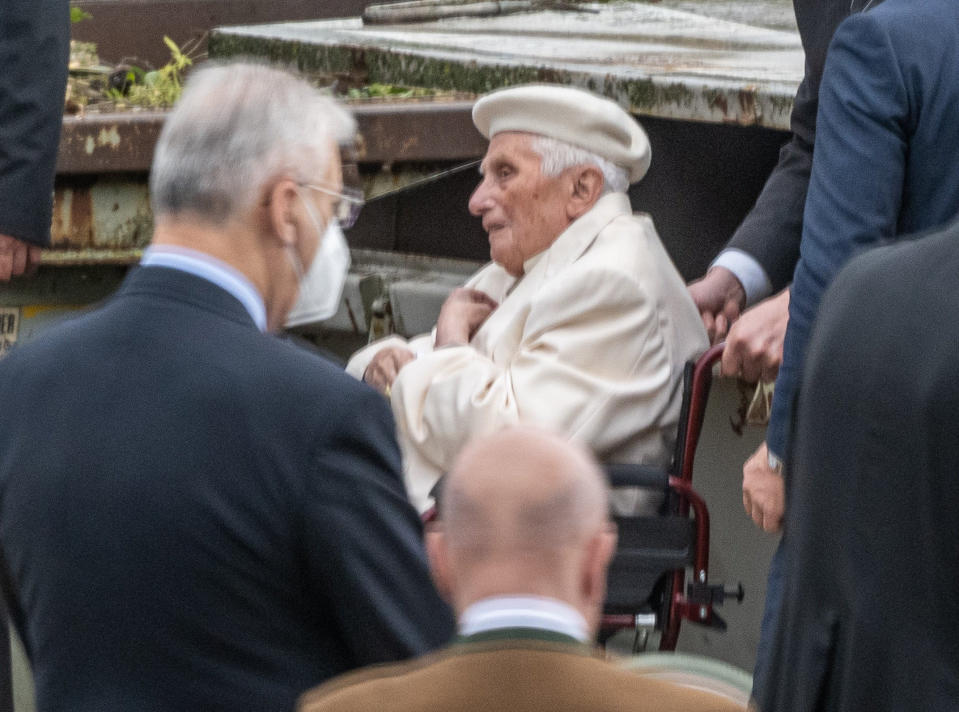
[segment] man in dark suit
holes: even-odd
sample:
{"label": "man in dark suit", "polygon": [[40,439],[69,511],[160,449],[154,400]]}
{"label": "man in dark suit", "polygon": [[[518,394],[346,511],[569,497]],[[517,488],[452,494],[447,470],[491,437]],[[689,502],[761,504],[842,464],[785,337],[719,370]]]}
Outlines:
{"label": "man in dark suit", "polygon": [[804,217],[802,252],[792,285],[789,323],[767,440],[770,451],[783,456],[788,446],[789,417],[801,372],[807,337],[823,291],[853,253],[877,245],[883,240],[944,225],[959,213],[959,42],[959,5],[949,0],[889,0],[849,19],[840,26],[831,46],[820,95],[817,148]]}
{"label": "man in dark suit", "polygon": [[[959,212],[959,166],[955,147],[959,145],[959,5],[947,0],[886,0],[846,19],[837,31],[829,50],[820,93],[816,150],[804,215],[801,255],[790,292],[788,327],[766,441],[770,466],[787,456],[791,414],[802,369],[808,335],[821,295],[839,269],[855,252],[869,249],[884,240],[946,224]],[[771,582],[780,563],[778,554],[771,573],[763,638],[768,640],[778,615],[781,590]],[[767,470],[767,480],[775,483],[778,495],[769,499],[777,519],[783,510],[782,477]],[[767,505],[756,503],[764,518],[770,516]]]}
{"label": "man in dark suit", "polygon": [[[713,343],[726,338],[722,372],[749,382],[776,380],[788,321],[790,285],[799,253],[803,216],[812,165],[820,87],[828,46],[837,27],[846,17],[878,4],[881,0],[793,0],[794,10],[805,55],[805,76],[795,96],[791,118],[791,140],[781,149],[779,161],[749,214],[702,279],[689,285]],[[781,475],[771,466],[764,442],[743,466],[743,506],[756,525],[769,533],[780,531],[784,501]],[[762,668],[768,645],[761,643],[757,659],[757,678],[761,678]],[[769,587],[775,593],[781,573],[774,560]]]}
{"label": "man in dark suit", "polygon": [[[813,159],[820,88],[828,47],[836,29],[845,18],[877,6],[881,0],[794,0],[794,9],[805,56],[805,75],[794,100],[791,122],[792,138],[780,151],[780,158],[753,208],[703,278],[689,285],[713,343],[726,338],[722,367],[723,373],[750,382],[776,380],[781,359],[788,318],[791,282],[799,255],[803,218]],[[781,475],[775,470],[779,457],[770,462],[765,442],[745,464],[743,485],[744,507],[757,526],[769,532],[780,531],[784,501]]]}
{"label": "man in dark suit", "polygon": [[434,576],[458,613],[460,638],[451,648],[420,660],[352,673],[309,692],[300,702],[300,712],[345,712],[387,709],[397,712],[511,710],[517,712],[580,710],[675,711],[740,710],[744,707],[719,696],[645,678],[605,661],[587,645],[597,629],[605,593],[606,569],[617,537],[609,521],[605,479],[591,455],[554,434],[528,426],[515,426],[467,445],[458,456],[441,494],[442,525],[426,535]]}
{"label": "man in dark suit", "polygon": [[771,677],[759,707],[770,712],[864,710],[953,710],[959,703],[959,601],[953,586],[959,565],[959,476],[959,439],[956,435],[956,415],[959,411],[959,381],[956,377],[959,331],[954,315],[959,311],[959,223],[939,233],[871,251],[848,264],[827,291],[810,342],[797,415],[788,485],[785,594],[782,619],[773,648]]}
{"label": "man in dark suit", "polygon": [[23,273],[39,261],[39,247],[48,245],[50,237],[54,168],[60,136],[69,51],[69,13],[67,0],[5,0],[0,6],[0,111],[0,283]]}
{"label": "man in dark suit", "polygon": [[449,639],[453,620],[430,582],[417,514],[406,502],[390,410],[376,393],[317,356],[264,332],[280,329],[292,307],[308,309],[346,276],[339,220],[349,219],[336,144],[355,130],[349,115],[300,79],[263,66],[228,65],[197,70],[156,145],[151,182],[156,232],[140,266],[105,305],[14,349],[0,365],[0,549],[4,592],[34,668],[39,710],[283,710],[308,686],[352,667],[419,654]]}
{"label": "man in dark suit", "polygon": [[[805,55],[805,74],[794,101],[791,117],[791,139],[781,150],[779,160],[751,211],[702,279],[689,285],[712,341],[726,340],[721,372],[751,382],[776,380],[789,316],[790,284],[798,258],[803,226],[803,218],[817,134],[816,122],[820,87],[829,44],[837,27],[845,18],[878,4],[882,0],[793,0],[795,15]],[[764,442],[743,466],[743,507],[758,527],[770,533],[781,529],[785,493],[778,458],[771,460]],[[778,610],[782,573],[781,561],[777,554],[770,567],[767,597],[774,602],[764,618],[754,675],[757,692],[762,686],[769,656],[771,615]]]}
{"label": "man in dark suit", "polygon": [[[49,243],[54,169],[60,135],[69,52],[69,12],[67,0],[5,0],[0,6],[0,112],[0,284],[28,271],[40,261],[39,248]],[[0,711],[12,709],[9,673],[10,667],[7,624],[0,605]]]}
{"label": "man in dark suit", "polygon": [[[797,24],[805,55],[805,73],[794,100],[790,121],[792,137],[781,149],[778,163],[768,179],[754,206],[703,278],[689,286],[700,311],[712,339],[719,341],[745,308],[783,290],[790,283],[799,253],[803,214],[816,136],[816,119],[819,89],[829,43],[840,22],[852,13],[859,12],[871,0],[792,0]],[[760,377],[761,362],[756,357],[747,363],[747,376]]]}

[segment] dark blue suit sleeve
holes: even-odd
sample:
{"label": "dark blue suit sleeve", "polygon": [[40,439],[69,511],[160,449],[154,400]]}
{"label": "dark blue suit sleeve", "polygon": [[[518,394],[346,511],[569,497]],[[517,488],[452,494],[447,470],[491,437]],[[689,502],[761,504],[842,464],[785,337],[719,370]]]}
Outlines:
{"label": "dark blue suit sleeve", "polygon": [[49,244],[54,171],[61,130],[69,50],[69,13],[67,0],[4,0],[0,5],[0,141],[0,233],[37,245]]}
{"label": "dark blue suit sleeve", "polygon": [[803,210],[812,162],[817,104],[816,92],[819,76],[811,77],[807,64],[806,75],[797,92],[791,117],[792,138],[781,148],[778,162],[763,188],[754,206],[733,235],[726,247],[739,249],[751,255],[762,267],[770,281],[774,293],[778,292],[789,283],[798,257],[802,226]]}
{"label": "dark blue suit sleeve", "polygon": [[895,235],[901,205],[908,140],[910,104],[901,70],[885,28],[868,13],[851,16],[838,29],[828,55],[820,93],[815,154],[804,216],[800,255],[791,290],[789,323],[767,439],[769,449],[781,457],[787,453],[791,411],[802,369],[808,338],[824,290],[852,255]]}
{"label": "dark blue suit sleeve", "polygon": [[408,501],[401,477],[400,458],[392,415],[382,397],[369,388],[357,386],[358,401],[345,412],[332,414],[339,420],[330,443],[321,449],[308,488],[306,546],[310,576],[318,596],[331,602],[329,608],[337,618],[336,627],[357,666],[412,657],[449,642],[454,630],[453,614],[439,596],[432,583],[426,558],[419,515]]}
{"label": "dark blue suit sleeve", "polygon": [[815,142],[819,92],[828,46],[837,27],[852,11],[858,11],[867,0],[794,0],[795,15],[805,54],[804,78],[796,94],[790,119],[791,138],[780,151],[778,163],[769,177],[753,208],[736,231],[726,247],[745,251],[757,260],[770,280],[774,292],[778,292],[791,281],[799,254],[804,206],[809,182]]}

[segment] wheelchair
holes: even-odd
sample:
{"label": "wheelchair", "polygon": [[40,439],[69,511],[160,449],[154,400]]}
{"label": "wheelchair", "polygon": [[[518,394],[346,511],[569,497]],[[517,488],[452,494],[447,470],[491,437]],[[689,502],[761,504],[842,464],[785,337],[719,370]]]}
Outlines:
{"label": "wheelchair", "polygon": [[[660,632],[659,651],[675,650],[682,620],[687,620],[722,630],[726,630],[726,623],[715,610],[728,596],[742,602],[744,595],[742,584],[732,591],[709,583],[709,513],[705,502],[692,486],[693,465],[713,378],[713,367],[721,359],[724,344],[718,344],[709,349],[696,361],[687,363],[684,372],[684,386],[678,433],[671,467],[666,471],[642,465],[609,464],[604,467],[612,488],[635,487],[666,492],[666,500],[659,515],[613,515],[620,539],[607,576],[607,596],[601,625],[600,642],[604,642],[617,632],[626,629],[635,631],[632,653],[646,650],[650,631]],[[686,581],[688,569],[692,574],[691,581]]]}
{"label": "wheelchair", "polygon": [[[726,623],[715,610],[729,596],[740,602],[744,596],[742,585],[733,591],[709,583],[709,512],[704,500],[692,487],[693,464],[713,377],[713,368],[722,356],[724,344],[717,344],[706,351],[698,360],[687,362],[684,371],[683,394],[678,431],[671,467],[666,470],[636,464],[605,464],[604,469],[612,488],[638,488],[667,493],[659,515],[612,515],[618,530],[618,545],[607,574],[607,594],[598,640],[602,644],[619,631],[632,630],[636,632],[631,653],[645,651],[651,630],[660,633],[658,650],[675,651],[681,622],[688,620],[725,631]],[[435,505],[423,514],[423,523],[429,523],[440,519]],[[438,503],[443,482],[442,477],[430,493]],[[692,581],[686,582],[686,569],[692,569]]]}

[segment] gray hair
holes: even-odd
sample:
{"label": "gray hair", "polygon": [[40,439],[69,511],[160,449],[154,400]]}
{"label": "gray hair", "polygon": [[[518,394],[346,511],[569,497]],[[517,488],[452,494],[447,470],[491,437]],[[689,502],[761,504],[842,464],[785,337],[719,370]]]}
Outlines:
{"label": "gray hair", "polygon": [[627,169],[614,164],[608,160],[587,150],[554,138],[543,136],[535,136],[530,147],[541,156],[541,173],[547,177],[557,177],[565,170],[577,165],[589,164],[594,165],[601,170],[604,180],[602,194],[614,192],[627,192],[629,184]]}
{"label": "gray hair", "polygon": [[187,212],[219,225],[251,207],[266,181],[280,174],[301,182],[316,180],[330,159],[330,143],[348,142],[355,133],[355,120],[337,103],[289,72],[254,63],[207,64],[191,74],[181,97],[165,123],[155,151],[150,180],[152,209],[155,216],[175,215]]}

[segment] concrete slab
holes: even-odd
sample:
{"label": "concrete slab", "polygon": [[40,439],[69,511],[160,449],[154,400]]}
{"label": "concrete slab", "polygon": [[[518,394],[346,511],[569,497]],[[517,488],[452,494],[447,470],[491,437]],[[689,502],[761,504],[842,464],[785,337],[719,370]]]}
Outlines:
{"label": "concrete slab", "polygon": [[660,0],[656,3],[662,7],[673,8],[711,17],[757,26],[794,32],[798,31],[792,0]]}
{"label": "concrete slab", "polygon": [[639,115],[787,129],[792,100],[803,73],[803,53],[797,33],[791,29],[773,29],[709,16],[709,2],[686,4],[696,12],[636,2],[582,4],[583,12],[540,11],[479,18],[455,18],[416,24],[365,26],[360,18],[219,28],[210,39],[211,56],[255,55],[295,64],[304,71],[360,75],[367,81],[481,93],[501,86],[532,81],[550,81],[585,87],[609,96]]}

